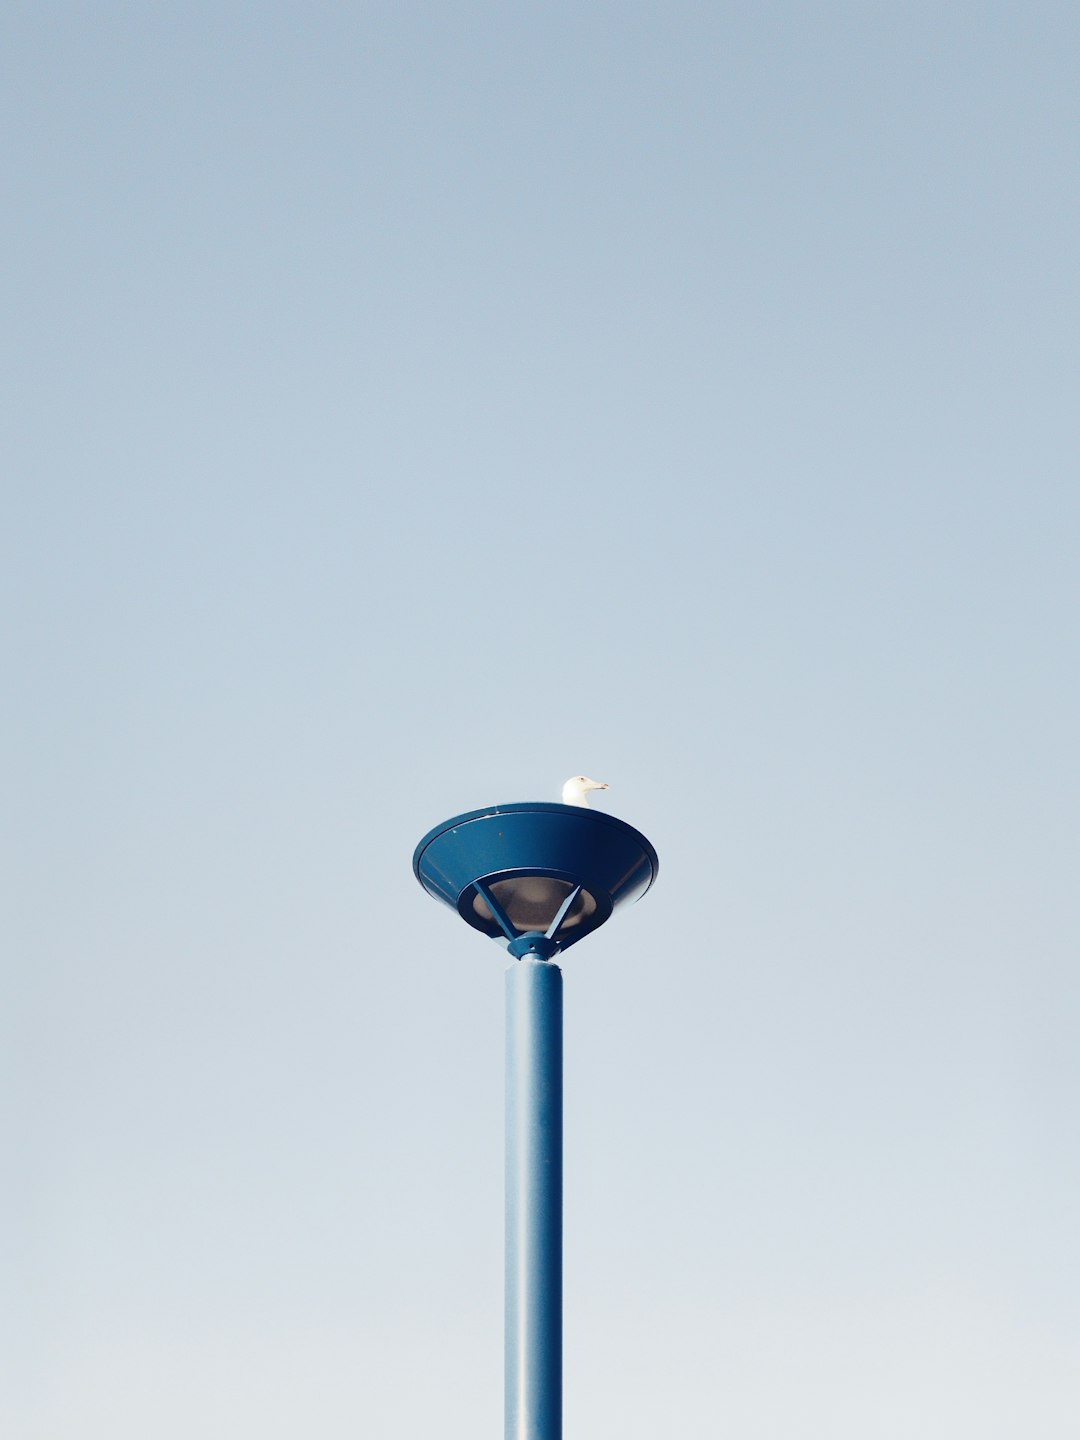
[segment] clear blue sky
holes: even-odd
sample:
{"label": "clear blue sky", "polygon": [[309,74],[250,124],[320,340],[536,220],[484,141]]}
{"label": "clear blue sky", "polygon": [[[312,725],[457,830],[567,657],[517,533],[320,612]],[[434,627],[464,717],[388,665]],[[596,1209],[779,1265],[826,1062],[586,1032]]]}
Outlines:
{"label": "clear blue sky", "polygon": [[648,899],[567,957],[567,1437],[724,1436],[755,1440],[1074,1440],[1080,1425],[1080,985],[1078,981],[1080,10],[1066,5],[791,4],[19,4],[0,16],[3,159],[3,925],[3,1433],[18,1440],[209,1440],[496,1435],[501,1425],[502,954],[428,901],[411,876],[412,845],[436,821],[486,803],[553,797],[571,772],[611,782],[600,802],[653,839],[662,873]]}

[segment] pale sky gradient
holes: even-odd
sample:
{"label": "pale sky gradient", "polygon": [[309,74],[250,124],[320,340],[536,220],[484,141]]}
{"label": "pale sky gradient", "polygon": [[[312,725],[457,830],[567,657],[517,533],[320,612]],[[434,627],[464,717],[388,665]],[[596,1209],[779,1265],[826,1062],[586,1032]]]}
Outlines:
{"label": "pale sky gradient", "polygon": [[1080,1429],[1079,901],[1080,8],[1063,4],[470,4],[12,3],[0,15],[3,293],[3,1121],[0,1430],[12,1440],[468,1440],[501,1434],[502,952],[425,897],[410,872],[412,846],[432,824],[487,803],[550,798],[579,770],[611,783],[597,803],[647,833],[662,861],[656,889],[567,957],[566,1440],[716,1436],[753,1440],[1074,1440]]}

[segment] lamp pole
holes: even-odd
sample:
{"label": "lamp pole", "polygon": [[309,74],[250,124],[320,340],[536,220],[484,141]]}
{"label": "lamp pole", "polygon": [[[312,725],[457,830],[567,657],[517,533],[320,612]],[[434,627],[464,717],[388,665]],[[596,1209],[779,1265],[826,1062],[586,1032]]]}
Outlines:
{"label": "lamp pole", "polygon": [[561,1440],[562,1336],[562,972],[554,962],[527,955],[515,961],[506,972],[505,1321],[505,1440]]}
{"label": "lamp pole", "polygon": [[574,805],[537,802],[492,807],[458,816],[432,829],[415,849],[412,866],[427,893],[454,909],[468,925],[505,945],[514,961],[506,973],[505,1370],[505,1440],[562,1440],[562,974],[553,957],[606,923],[615,909],[641,897],[659,872],[656,851],[643,835],[615,817]]}

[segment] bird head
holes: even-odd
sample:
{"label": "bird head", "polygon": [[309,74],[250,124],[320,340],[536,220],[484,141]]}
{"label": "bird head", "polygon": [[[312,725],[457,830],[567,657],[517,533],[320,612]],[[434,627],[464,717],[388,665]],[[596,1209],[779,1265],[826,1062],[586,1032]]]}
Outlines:
{"label": "bird head", "polygon": [[588,806],[588,794],[592,791],[609,789],[606,783],[593,780],[583,774],[572,777],[565,782],[562,789],[562,803],[566,804],[584,806]]}

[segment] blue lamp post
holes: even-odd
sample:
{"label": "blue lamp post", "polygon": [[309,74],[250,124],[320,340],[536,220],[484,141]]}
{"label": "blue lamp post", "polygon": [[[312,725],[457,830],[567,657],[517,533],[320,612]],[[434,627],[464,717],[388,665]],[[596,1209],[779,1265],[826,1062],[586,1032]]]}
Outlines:
{"label": "blue lamp post", "polygon": [[435,827],[418,843],[413,859],[415,875],[428,893],[455,909],[466,923],[504,945],[514,960],[506,973],[505,1440],[560,1440],[562,1373],[562,974],[553,957],[601,926],[619,906],[640,898],[657,877],[658,861],[654,848],[637,830],[607,814],[572,805],[525,802],[466,813]]}

